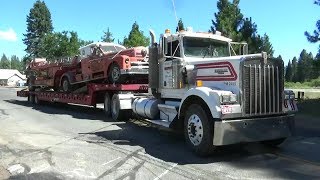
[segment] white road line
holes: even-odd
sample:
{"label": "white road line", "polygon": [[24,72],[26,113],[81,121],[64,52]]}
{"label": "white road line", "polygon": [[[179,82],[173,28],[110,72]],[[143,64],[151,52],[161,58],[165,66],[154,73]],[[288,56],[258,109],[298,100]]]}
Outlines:
{"label": "white road line", "polygon": [[154,179],[155,180],[159,180],[171,170],[176,166],[179,165],[177,163],[175,164],[173,164],[170,168],[166,170],[161,174]]}
{"label": "white road line", "polygon": [[117,160],[121,158],[122,157],[117,157],[119,158],[114,159],[102,164],[102,166],[106,165]]}

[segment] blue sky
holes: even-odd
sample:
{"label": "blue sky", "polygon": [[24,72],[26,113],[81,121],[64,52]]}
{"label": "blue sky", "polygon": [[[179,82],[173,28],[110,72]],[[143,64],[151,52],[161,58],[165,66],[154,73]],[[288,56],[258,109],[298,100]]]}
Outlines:
{"label": "blue sky", "polygon": [[[153,28],[158,35],[168,28],[175,31],[176,21],[171,0],[135,0],[137,1],[125,0],[110,1],[102,0],[92,0],[88,1],[70,0],[66,1],[60,0],[45,0],[46,3],[51,13],[54,31],[72,30],[76,31],[81,39],[98,41],[105,30],[109,27],[115,38],[122,40],[129,32],[134,21],[137,21],[143,31],[148,35],[148,29]],[[299,55],[302,49],[306,49],[315,55],[320,44],[311,44],[305,39],[304,32],[307,30],[312,32],[315,28],[315,23],[320,17],[320,7],[313,4],[313,0],[240,0],[240,7],[243,14],[247,17],[252,17],[253,21],[258,25],[258,33],[261,34],[267,33],[269,36],[275,50],[275,56],[281,54],[285,62],[294,57]],[[2,0],[0,10],[0,53],[4,53],[8,56],[15,55],[21,57],[25,54],[24,50],[25,46],[22,41],[23,35],[26,31],[26,17],[32,7],[35,0]],[[196,31],[207,31],[211,25],[211,20],[217,11],[216,4],[217,1],[201,0],[175,0],[177,16],[182,18],[185,26],[190,26]]]}

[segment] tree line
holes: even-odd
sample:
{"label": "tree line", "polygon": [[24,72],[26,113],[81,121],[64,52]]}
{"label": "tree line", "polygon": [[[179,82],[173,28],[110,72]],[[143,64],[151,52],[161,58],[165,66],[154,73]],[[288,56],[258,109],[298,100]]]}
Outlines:
{"label": "tree line", "polygon": [[[28,61],[36,57],[43,57],[53,61],[56,59],[67,57],[71,57],[78,54],[78,48],[92,42],[80,39],[75,31],[69,31],[55,32],[52,23],[51,14],[44,1],[37,0],[34,4],[27,16],[27,29],[23,41],[27,47],[25,50],[27,54],[23,59],[23,64]],[[249,53],[255,53],[263,51],[267,52],[272,57],[274,53],[273,47],[267,34],[259,34],[257,30],[258,26],[254,21],[252,17],[247,17],[243,15],[239,6],[240,0],[218,0],[217,5],[218,11],[214,15],[211,26],[208,31],[213,32],[220,31],[225,36],[239,42],[248,42]],[[286,81],[304,81],[319,76],[317,68],[319,69],[319,65],[318,61],[320,52],[315,58],[305,50],[301,52],[300,57],[292,59],[289,63],[286,69]],[[134,22],[128,36],[124,37],[122,41],[116,42],[127,47],[142,46],[149,46],[149,38],[145,36],[143,31],[141,31],[137,22]],[[305,35],[309,41],[315,43],[319,41],[320,19],[317,23],[317,29],[312,33],[306,32]],[[108,27],[107,30],[102,32],[103,34],[101,40],[105,42],[114,42],[115,40],[112,33]],[[181,18],[180,18],[177,25],[176,31],[184,30],[184,24]],[[313,69],[310,73],[301,73],[310,68]],[[320,6],[320,0],[316,0],[315,3]]]}
{"label": "tree line", "polygon": [[23,64],[16,55],[12,55],[9,59],[4,53],[1,57],[0,62],[0,69],[16,69],[20,71],[21,73],[24,69],[24,65]]}
{"label": "tree line", "polygon": [[[320,74],[320,46],[317,54],[314,58],[311,52],[308,53],[305,49],[302,50],[299,57],[298,58],[294,57],[291,61],[290,59],[286,67],[285,80],[288,82],[298,82],[302,83],[310,80],[319,78]],[[313,31],[313,33],[305,32],[306,37],[309,42],[314,43],[320,42],[320,18],[316,23],[316,30]],[[317,0],[313,3],[319,6],[320,6],[320,0]]]}

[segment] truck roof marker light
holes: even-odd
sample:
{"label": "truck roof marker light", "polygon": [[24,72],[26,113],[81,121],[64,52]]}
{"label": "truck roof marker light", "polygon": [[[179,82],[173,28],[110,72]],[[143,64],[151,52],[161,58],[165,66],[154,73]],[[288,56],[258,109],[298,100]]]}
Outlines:
{"label": "truck roof marker light", "polygon": [[170,34],[171,33],[170,29],[166,29],[165,32],[165,34]]}
{"label": "truck roof marker light", "polygon": [[196,83],[197,88],[198,87],[202,87],[203,85],[203,81],[201,80],[197,80]]}

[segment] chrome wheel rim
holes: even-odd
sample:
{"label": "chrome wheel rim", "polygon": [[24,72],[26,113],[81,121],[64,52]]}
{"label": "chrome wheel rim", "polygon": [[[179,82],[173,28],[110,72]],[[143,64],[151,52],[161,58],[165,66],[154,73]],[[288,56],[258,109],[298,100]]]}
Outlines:
{"label": "chrome wheel rim", "polygon": [[192,114],[188,120],[188,127],[187,125],[188,131],[188,135],[189,139],[193,145],[197,146],[198,145],[201,143],[203,136],[203,127],[202,122],[199,116],[195,114]]}

